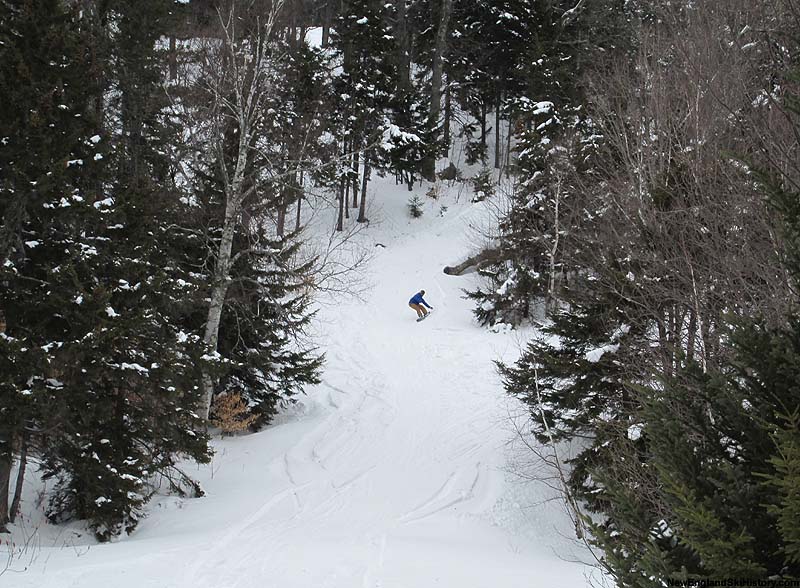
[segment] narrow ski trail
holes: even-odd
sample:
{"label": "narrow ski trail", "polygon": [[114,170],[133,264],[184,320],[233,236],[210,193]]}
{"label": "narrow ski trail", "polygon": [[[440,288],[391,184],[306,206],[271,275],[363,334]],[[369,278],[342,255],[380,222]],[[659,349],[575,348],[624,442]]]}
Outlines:
{"label": "narrow ski trail", "polygon": [[[586,587],[589,568],[573,561],[591,559],[570,540],[570,524],[560,504],[544,486],[518,484],[507,472],[512,432],[507,420],[507,404],[491,360],[514,357],[519,343],[514,336],[490,332],[475,325],[461,289],[474,285],[473,277],[449,278],[440,270],[467,254],[465,227],[475,208],[456,203],[443,219],[432,210],[415,226],[404,219],[406,192],[380,183],[385,192],[381,214],[387,221],[366,231],[362,239],[384,243],[370,264],[372,287],[361,301],[338,302],[322,307],[323,343],[327,358],[324,380],[302,400],[303,410],[256,435],[219,441],[213,466],[196,470],[209,496],[196,500],[156,502],[138,532],[116,544],[87,547],[82,555],[44,545],[26,572],[12,576],[12,586],[75,587],[276,588],[401,588]],[[428,319],[418,324],[406,301],[421,288],[435,311]]]}

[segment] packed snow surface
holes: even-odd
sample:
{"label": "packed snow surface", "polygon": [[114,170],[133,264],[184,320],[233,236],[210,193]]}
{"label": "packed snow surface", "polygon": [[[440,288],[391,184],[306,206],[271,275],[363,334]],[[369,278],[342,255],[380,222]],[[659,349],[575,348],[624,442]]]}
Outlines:
{"label": "packed snow surface", "polygon": [[[356,238],[375,254],[368,266],[368,287],[361,298],[322,300],[318,339],[328,358],[323,380],[264,432],[214,441],[216,453],[212,465],[186,467],[208,493],[201,499],[161,496],[150,503],[147,516],[132,535],[110,544],[96,544],[79,523],[55,527],[44,522],[35,494],[39,481],[30,476],[24,515],[13,531],[15,558],[0,579],[0,586],[30,588],[577,588],[590,583],[590,554],[572,539],[574,531],[561,502],[544,482],[524,481],[510,471],[526,460],[536,472],[535,458],[517,443],[510,416],[522,412],[504,393],[491,360],[514,361],[527,336],[516,331],[492,332],[475,324],[461,289],[475,287],[475,275],[445,276],[441,269],[468,256],[472,243],[469,226],[480,222],[488,210],[453,189],[437,201],[426,199],[424,217],[412,220],[407,213],[408,192],[384,179],[371,185],[370,224]],[[417,323],[407,300],[422,288],[435,311],[427,321]]]}

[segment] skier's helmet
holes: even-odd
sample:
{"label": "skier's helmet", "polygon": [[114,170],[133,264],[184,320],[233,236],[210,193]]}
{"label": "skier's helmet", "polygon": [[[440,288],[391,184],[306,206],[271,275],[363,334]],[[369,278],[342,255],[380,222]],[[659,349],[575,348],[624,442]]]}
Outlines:
{"label": "skier's helmet", "polygon": [[421,289],[420,294],[424,296],[425,295],[425,291],[423,289],[422,291]]}

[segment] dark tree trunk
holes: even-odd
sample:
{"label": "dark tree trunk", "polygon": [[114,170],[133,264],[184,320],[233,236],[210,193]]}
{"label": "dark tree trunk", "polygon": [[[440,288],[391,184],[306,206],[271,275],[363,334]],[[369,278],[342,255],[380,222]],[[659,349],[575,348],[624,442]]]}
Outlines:
{"label": "dark tree trunk", "polygon": [[301,224],[301,207],[302,201],[304,197],[303,181],[303,177],[301,173],[301,179],[298,183],[296,188],[297,192],[297,199],[296,218],[295,231],[299,231]]}
{"label": "dark tree trunk", "polygon": [[283,202],[279,205],[277,213],[276,230],[278,237],[281,238],[284,236],[285,228],[285,221],[287,209],[287,205],[285,199],[285,193],[282,198]]}
{"label": "dark tree trunk", "polygon": [[300,3],[295,3],[294,6],[291,6],[289,11],[290,15],[288,25],[285,30],[286,40],[288,44],[291,48],[295,49],[299,46],[298,33],[298,25],[301,9]]}
{"label": "dark tree trunk", "polygon": [[450,133],[452,110],[451,90],[449,81],[449,77],[445,87],[445,107],[444,112],[443,137],[444,145],[449,155],[449,150],[451,142],[450,137]]}
{"label": "dark tree trunk", "polygon": [[362,223],[368,220],[365,215],[366,191],[370,173],[371,158],[371,154],[370,150],[366,150],[364,157],[364,168],[361,194],[362,196],[360,201],[359,212],[357,222]]}
{"label": "dark tree trunk", "polygon": [[342,197],[344,204],[344,216],[349,219],[349,206],[348,208],[351,183],[349,172],[347,170],[342,178],[343,184],[342,193]]}
{"label": "dark tree trunk", "polygon": [[397,36],[398,42],[397,46],[398,54],[397,58],[399,74],[399,81],[398,85],[401,92],[406,93],[412,89],[411,78],[411,46],[412,48],[411,38],[407,24],[407,13],[406,0],[399,0],[396,2],[397,8]]}
{"label": "dark tree trunk", "polygon": [[354,174],[352,180],[352,207],[354,208],[358,207],[358,184],[360,161],[359,153],[354,144],[353,155],[353,166]]}
{"label": "dark tree trunk", "polygon": [[482,147],[487,148],[487,143],[486,139],[487,137],[487,107],[486,100],[482,98],[481,105],[480,119],[481,129],[481,143]]}
{"label": "dark tree trunk", "polygon": [[169,79],[174,81],[177,77],[177,58],[176,39],[174,35],[170,36],[169,43]]}
{"label": "dark tree trunk", "polygon": [[19,462],[17,477],[15,485],[15,490],[9,513],[9,522],[13,523],[19,510],[24,482],[24,477],[26,472],[27,462],[29,435],[26,430],[23,434],[21,442]]}
{"label": "dark tree trunk", "polygon": [[343,231],[344,209],[346,208],[345,203],[345,187],[347,183],[346,176],[343,175],[340,179],[339,191],[338,206],[338,215],[336,229],[338,231]]}
{"label": "dark tree trunk", "polygon": [[495,113],[495,144],[494,165],[495,169],[499,169],[501,166],[501,115],[502,93],[498,91]]}
{"label": "dark tree trunk", "polygon": [[670,321],[668,308],[664,308],[660,316],[660,320],[658,322],[658,327],[659,345],[662,357],[663,367],[664,373],[670,376],[672,372],[671,367],[672,364],[671,357],[669,350],[669,321]]}
{"label": "dark tree trunk", "polygon": [[505,160],[504,165],[506,169],[507,176],[510,165],[511,157],[511,142],[512,130],[514,126],[513,116],[509,117],[507,136],[506,134],[506,141]]}
{"label": "dark tree trunk", "polygon": [[322,38],[321,42],[323,48],[329,45],[331,25],[333,18],[333,4],[335,0],[327,0],[323,8],[322,15]]}
{"label": "dark tree trunk", "polygon": [[[438,26],[432,66],[431,91],[428,121],[428,130],[433,131],[438,126],[441,107],[441,90],[443,70],[443,61],[447,43],[447,33],[452,4],[452,0],[442,0],[440,20]],[[435,168],[437,156],[437,149],[430,149],[422,163],[422,175],[429,181],[435,181]]]}
{"label": "dark tree trunk", "polygon": [[695,312],[693,308],[690,312],[690,318],[688,328],[686,354],[688,364],[691,363],[695,360],[695,342],[697,326],[697,320]]}
{"label": "dark tree trunk", "polygon": [[7,530],[6,526],[9,521],[9,489],[13,459],[12,455],[10,452],[10,447],[6,447],[8,451],[0,454],[0,532],[4,532]]}

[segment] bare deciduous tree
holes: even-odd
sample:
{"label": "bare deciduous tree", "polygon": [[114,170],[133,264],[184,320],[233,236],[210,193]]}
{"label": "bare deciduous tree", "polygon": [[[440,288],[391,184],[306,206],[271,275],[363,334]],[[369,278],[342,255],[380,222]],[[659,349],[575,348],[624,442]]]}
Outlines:
{"label": "bare deciduous tree", "polygon": [[[243,24],[237,3],[231,3],[225,11],[218,12],[222,34],[219,43],[210,47],[206,55],[203,78],[210,104],[206,113],[208,124],[208,141],[216,156],[225,197],[225,210],[221,236],[215,258],[208,314],[203,339],[210,352],[216,354],[221,317],[229,285],[232,265],[232,249],[235,232],[240,224],[244,203],[258,185],[246,176],[257,146],[257,132],[270,87],[270,74],[272,70],[272,55],[277,19],[283,6],[283,0],[274,0],[263,15],[255,15],[249,27]],[[207,370],[203,377],[204,417],[208,418],[213,395],[213,381]],[[229,153],[227,147],[231,134],[235,137],[233,155]]]}
{"label": "bare deciduous tree", "polygon": [[[642,317],[655,322],[653,348],[661,355],[661,368],[668,374],[689,357],[705,366],[719,350],[725,314],[758,312],[781,317],[788,285],[776,257],[773,216],[742,158],[752,155],[753,127],[739,123],[743,117],[751,117],[756,97],[762,92],[764,80],[753,74],[752,57],[739,49],[751,41],[747,34],[766,18],[765,11],[742,0],[724,8],[697,6],[691,10],[668,10],[662,26],[642,29],[639,55],[631,67],[622,67],[594,82],[595,120],[607,146],[602,185],[585,188],[599,198],[594,207],[603,211],[586,235],[582,255],[590,257],[589,266],[616,264],[630,272],[631,281],[647,283],[639,289]],[[610,281],[603,285],[622,294],[627,284]]]}

